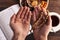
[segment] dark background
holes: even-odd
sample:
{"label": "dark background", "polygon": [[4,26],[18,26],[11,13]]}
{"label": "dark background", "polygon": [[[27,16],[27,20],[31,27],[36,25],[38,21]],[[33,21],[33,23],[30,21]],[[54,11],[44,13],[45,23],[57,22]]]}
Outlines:
{"label": "dark background", "polygon": [[[49,3],[49,5],[48,10],[52,12],[56,12],[60,14],[60,0],[50,0]],[[0,0],[0,11],[6,8],[7,8],[12,5],[15,4],[19,3],[19,0]],[[59,31],[55,33],[50,33],[48,37],[49,40],[60,40],[60,31]]]}
{"label": "dark background", "polygon": [[19,0],[0,0],[0,11],[12,5],[19,3]]}

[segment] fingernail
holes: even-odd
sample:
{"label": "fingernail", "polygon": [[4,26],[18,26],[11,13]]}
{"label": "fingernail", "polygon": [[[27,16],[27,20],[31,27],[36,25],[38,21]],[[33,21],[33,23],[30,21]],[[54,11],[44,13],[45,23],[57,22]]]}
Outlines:
{"label": "fingernail", "polygon": [[30,13],[32,16],[31,10]]}
{"label": "fingernail", "polygon": [[24,7],[27,9],[27,6]]}
{"label": "fingernail", "polygon": [[29,10],[30,10],[29,6],[28,9]]}

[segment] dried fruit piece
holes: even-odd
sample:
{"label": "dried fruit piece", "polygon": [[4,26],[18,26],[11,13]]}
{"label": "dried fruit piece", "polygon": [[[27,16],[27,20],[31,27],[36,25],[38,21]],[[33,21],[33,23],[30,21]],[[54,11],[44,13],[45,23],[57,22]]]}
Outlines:
{"label": "dried fruit piece", "polygon": [[30,4],[34,7],[38,5],[38,2],[36,1],[34,1]]}
{"label": "dried fruit piece", "polygon": [[47,6],[47,1],[41,0],[27,0],[28,5],[31,7],[39,6],[40,8],[40,6],[46,8]]}
{"label": "dried fruit piece", "polygon": [[47,2],[43,1],[42,1],[40,5],[41,7],[45,8],[47,6]]}

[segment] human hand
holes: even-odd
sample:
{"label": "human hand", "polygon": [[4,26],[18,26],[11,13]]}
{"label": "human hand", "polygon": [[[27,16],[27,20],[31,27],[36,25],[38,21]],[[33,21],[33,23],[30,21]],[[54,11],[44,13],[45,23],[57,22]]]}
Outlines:
{"label": "human hand", "polygon": [[[48,18],[44,25],[42,26],[41,25],[44,20],[44,16],[47,16],[47,13],[49,13],[44,8],[42,10],[43,13],[42,14],[41,13],[39,13],[39,10],[40,12],[42,11],[39,8],[37,12],[34,11],[33,15],[34,14],[34,19],[35,19],[35,21],[34,24],[32,25],[33,26],[33,34],[34,34],[34,38],[35,38],[35,40],[47,40],[47,37],[52,27],[52,20],[51,20],[51,17],[48,15],[49,17]],[[40,17],[36,17],[36,13],[40,14]],[[36,21],[36,19],[38,20]],[[43,16],[41,17],[41,16]],[[44,15],[43,15],[44,14]],[[37,18],[38,18],[38,19]],[[34,30],[35,29],[35,30]]]}
{"label": "human hand", "polygon": [[23,36],[24,37],[26,37],[29,31],[30,25],[31,13],[29,8],[25,6],[26,7],[21,7],[18,13],[13,15],[11,18],[10,23],[10,25],[14,32],[14,34],[19,34]]}

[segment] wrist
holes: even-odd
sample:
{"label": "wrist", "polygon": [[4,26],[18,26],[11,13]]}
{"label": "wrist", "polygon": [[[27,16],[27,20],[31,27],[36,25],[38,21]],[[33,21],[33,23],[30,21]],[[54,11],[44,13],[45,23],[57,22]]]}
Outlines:
{"label": "wrist", "polygon": [[47,39],[48,35],[42,34],[40,34],[38,30],[34,30],[33,32],[35,40],[47,40],[48,38]]}
{"label": "wrist", "polygon": [[25,34],[21,33],[16,33],[13,35],[18,35],[20,37],[25,38],[27,36]]}
{"label": "wrist", "polygon": [[48,40],[47,36],[40,36],[37,38],[34,39],[36,40]]}
{"label": "wrist", "polygon": [[14,33],[13,39],[11,40],[25,40],[25,38],[26,36],[20,33]]}
{"label": "wrist", "polygon": [[40,37],[39,36],[40,40],[47,40],[48,38],[48,36],[39,35],[41,36]]}

